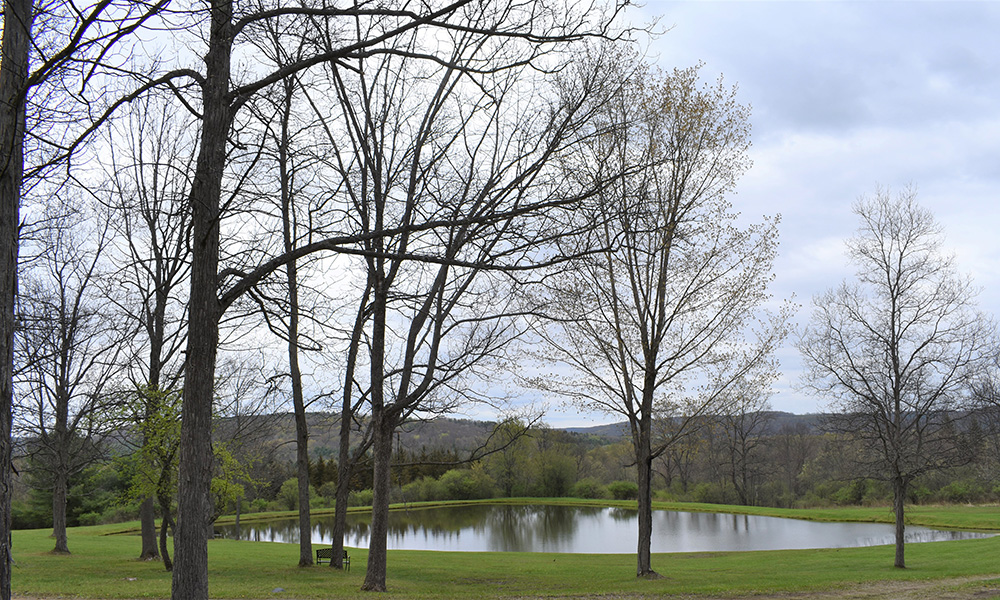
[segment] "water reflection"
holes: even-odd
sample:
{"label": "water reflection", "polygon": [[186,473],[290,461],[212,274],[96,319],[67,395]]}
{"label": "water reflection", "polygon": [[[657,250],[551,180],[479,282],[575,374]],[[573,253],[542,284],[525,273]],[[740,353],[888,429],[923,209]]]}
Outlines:
{"label": "water reflection", "polygon": [[[635,509],[534,505],[473,505],[396,511],[390,513],[388,545],[390,549],[593,553],[635,553],[637,518]],[[678,552],[825,548],[879,545],[894,543],[893,525],[866,523],[823,523],[747,515],[654,511],[652,550],[656,552]],[[256,523],[243,523],[238,537],[246,540],[298,543],[298,530],[296,518]],[[921,542],[986,537],[990,534],[934,530],[912,526],[907,528],[907,542]],[[353,547],[367,547],[370,533],[370,514],[351,514],[344,544]],[[332,516],[313,519],[313,544],[329,544],[332,538],[333,521]],[[227,537],[237,537],[236,526],[216,528]]]}

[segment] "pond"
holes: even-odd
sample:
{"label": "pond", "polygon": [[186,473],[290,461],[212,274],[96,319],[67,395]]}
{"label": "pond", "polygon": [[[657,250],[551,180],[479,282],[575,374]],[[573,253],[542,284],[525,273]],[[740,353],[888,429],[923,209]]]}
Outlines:
{"label": "pond", "polygon": [[[637,512],[630,509],[541,505],[496,505],[482,504],[393,511],[390,515],[388,548],[396,549],[483,552],[496,551],[586,553],[635,553],[636,547]],[[750,551],[759,550],[850,547],[890,544],[894,542],[894,527],[889,524],[857,523],[822,523],[791,519],[731,514],[653,511],[652,552]],[[238,536],[235,526],[216,526],[217,532],[228,538],[261,541],[298,543],[298,530],[296,518],[263,522],[243,523]],[[908,525],[906,533],[908,543],[987,537],[992,534],[936,530]],[[344,545],[367,549],[369,537],[370,514],[350,514]],[[331,516],[313,519],[312,543],[316,545],[331,544],[333,520]]]}

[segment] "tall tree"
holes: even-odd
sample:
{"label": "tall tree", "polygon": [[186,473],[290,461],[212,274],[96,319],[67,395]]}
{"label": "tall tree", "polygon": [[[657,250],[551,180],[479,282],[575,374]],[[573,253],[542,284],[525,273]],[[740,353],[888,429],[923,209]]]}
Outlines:
{"label": "tall tree", "polygon": [[[614,85],[614,74],[599,68],[573,70],[579,79],[558,81],[532,68],[536,61],[556,59],[557,45],[577,37],[564,35],[565,23],[535,23],[538,34],[550,27],[548,44],[516,36],[497,36],[495,32],[516,19],[494,6],[470,16],[468,26],[447,33],[448,44],[419,32],[397,39],[396,52],[332,65],[331,75],[342,111],[348,116],[344,135],[331,134],[357,238],[363,241],[354,252],[363,257],[370,301],[360,304],[365,313],[374,480],[372,532],[364,590],[385,590],[388,505],[393,433],[412,414],[446,411],[470,394],[461,381],[501,355],[508,341],[519,335],[517,289],[525,283],[520,275],[554,259],[555,240],[572,232],[560,215],[577,206],[584,192],[569,189],[554,175],[554,162],[581,142],[598,96]],[[433,47],[448,48],[440,63],[413,59]]]}
{"label": "tall tree", "polygon": [[[126,1],[119,3],[104,0],[82,5],[65,2],[46,4],[44,10],[29,0],[5,0],[3,4],[3,33],[0,42],[0,287],[0,452],[0,531],[9,532],[0,543],[0,600],[9,600],[12,558],[10,552],[10,490],[12,435],[14,325],[18,247],[19,212],[24,184],[28,104],[38,87],[48,82],[77,74],[77,84],[62,87],[84,97],[103,86],[88,86],[104,71],[100,58],[115,71],[115,47],[161,10],[168,0],[151,3]],[[92,129],[88,128],[79,135],[63,135],[55,153],[42,160],[35,160],[30,170],[34,172],[74,151]],[[37,96],[54,101],[63,94],[50,90]],[[33,139],[39,140],[46,138],[43,127],[33,127]],[[39,122],[44,123],[48,111],[43,111]],[[96,103],[84,101],[92,110]],[[112,20],[106,18],[109,13],[116,15]],[[98,58],[88,64],[87,58]],[[74,69],[75,64],[85,68]]]}
{"label": "tall tree", "polygon": [[52,491],[53,533],[56,540],[54,552],[67,553],[66,514],[70,478],[97,459],[98,446],[109,427],[106,387],[111,376],[124,331],[115,331],[115,315],[107,313],[98,284],[100,263],[106,240],[106,227],[89,225],[80,211],[67,209],[78,201],[50,205],[39,240],[42,250],[26,274],[18,309],[20,377],[15,386],[26,438],[32,439],[32,466],[44,472]]}
{"label": "tall tree", "polygon": [[904,568],[905,503],[910,484],[920,474],[967,459],[960,428],[955,421],[967,393],[970,379],[984,364],[995,334],[993,322],[975,309],[976,290],[970,278],[958,274],[952,258],[942,252],[941,230],[928,210],[916,204],[916,192],[908,188],[894,197],[882,188],[873,195],[855,202],[854,209],[860,220],[859,231],[847,243],[849,260],[857,268],[855,279],[814,298],[811,321],[797,343],[807,368],[803,383],[821,397],[830,398],[838,413],[837,427],[862,442],[862,465],[872,476],[879,476],[891,483],[895,516],[895,567]]}
{"label": "tall tree", "polygon": [[[196,97],[181,99],[201,120],[198,154],[187,202],[192,210],[192,251],[187,354],[183,393],[178,518],[172,586],[172,597],[197,600],[208,597],[207,530],[211,512],[209,493],[212,467],[211,440],[212,395],[221,316],[235,300],[291,259],[319,251],[358,251],[360,239],[356,234],[334,236],[297,249],[294,253],[265,258],[255,267],[240,264],[220,273],[220,239],[224,217],[223,182],[227,172],[229,141],[249,132],[233,127],[242,108],[257,94],[282,80],[303,73],[318,65],[382,54],[407,54],[393,42],[398,36],[420,29],[428,36],[477,35],[487,46],[490,40],[516,40],[539,49],[534,55],[541,58],[545,47],[590,36],[606,35],[609,21],[622,6],[612,6],[606,14],[592,7],[582,9],[534,4],[529,7],[515,3],[479,4],[464,0],[422,5],[419,9],[405,3],[364,3],[355,5],[237,6],[233,0],[213,0],[203,10],[190,14],[206,23],[207,35],[202,49],[193,51],[204,60],[203,73],[184,66],[146,83],[171,85],[181,95],[186,89],[181,82],[192,82]],[[290,63],[270,67],[261,64],[254,73],[233,74],[233,57],[264,22],[289,18],[296,25],[282,30],[298,36],[305,35],[316,42],[305,55]],[[449,60],[453,53],[443,46],[423,48],[419,57],[431,63]],[[403,230],[431,229],[436,223],[404,224]],[[452,214],[449,220],[469,222],[468,216]],[[391,232],[380,231],[369,235],[386,236]],[[490,218],[476,215],[471,222]]]}
{"label": "tall tree", "polygon": [[14,315],[17,280],[19,210],[24,164],[25,111],[32,21],[34,14],[31,0],[5,0],[3,7],[4,28],[0,53],[0,362],[0,466],[0,600],[9,600],[11,596],[11,570],[13,563],[11,551],[11,502],[13,399],[13,364],[15,319]]}
{"label": "tall tree", "polygon": [[[162,397],[177,388],[182,372],[183,357],[181,353],[185,341],[184,300],[189,265],[188,212],[183,203],[188,187],[193,140],[187,134],[190,124],[179,118],[162,97],[150,96],[136,103],[120,123],[115,123],[109,134],[110,148],[107,175],[111,185],[100,195],[113,216],[109,222],[116,235],[111,251],[116,254],[111,258],[118,267],[114,279],[117,285],[108,297],[126,317],[136,324],[139,333],[126,340],[129,387],[124,393],[137,394],[138,402],[129,403],[131,415],[137,426],[143,453],[156,453],[155,449],[146,448],[153,440],[143,439],[148,432],[159,438],[162,421]],[[154,501],[152,494],[141,502],[140,512],[142,546],[139,559],[148,560],[158,558]],[[149,427],[142,424],[145,419],[153,419]]]}
{"label": "tall tree", "polygon": [[[589,186],[595,181],[609,181],[578,216],[596,225],[584,245],[605,250],[550,278],[550,311],[555,325],[542,331],[557,358],[575,371],[569,378],[551,378],[539,384],[602,411],[623,416],[629,425],[639,475],[637,576],[655,574],[650,563],[652,461],[703,423],[702,417],[724,405],[740,382],[773,377],[771,351],[784,334],[783,315],[770,322],[763,310],[777,244],[776,219],[742,228],[726,197],[749,164],[749,110],[735,101],[735,90],[718,84],[701,86],[697,67],[660,74],[640,66],[619,69],[626,87],[600,110],[605,127],[567,167],[568,175]],[[635,64],[632,56],[619,57],[620,65]],[[763,318],[757,335],[751,330]]]}

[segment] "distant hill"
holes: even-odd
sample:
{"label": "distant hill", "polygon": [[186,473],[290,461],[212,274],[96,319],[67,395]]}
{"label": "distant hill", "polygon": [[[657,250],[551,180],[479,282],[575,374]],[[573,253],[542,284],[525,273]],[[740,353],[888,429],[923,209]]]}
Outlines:
{"label": "distant hill", "polygon": [[[443,417],[437,417],[432,419],[407,423],[397,434],[398,443],[410,451],[443,449],[466,453],[481,444],[493,429],[495,422]],[[339,442],[339,415],[333,413],[316,412],[307,414],[310,442],[310,455],[328,459],[337,457]],[[295,453],[295,432],[294,417],[292,413],[280,413],[255,417],[259,434],[264,440],[279,447],[278,454],[281,459],[293,461]],[[587,438],[587,444],[592,446],[619,442],[628,436],[628,424],[624,422],[586,427],[559,428],[573,435]],[[799,415],[783,412],[774,412],[768,432],[772,434],[799,428],[803,433],[819,433],[824,414]]]}
{"label": "distant hill", "polygon": [[[804,433],[815,434],[821,431],[823,421],[827,418],[824,414],[810,414],[800,415],[778,411],[771,411],[772,419],[766,433],[775,434],[801,428]],[[626,420],[617,423],[585,427],[577,427],[565,428],[566,431],[587,435],[595,435],[615,439],[619,439],[629,435],[629,428]]]}

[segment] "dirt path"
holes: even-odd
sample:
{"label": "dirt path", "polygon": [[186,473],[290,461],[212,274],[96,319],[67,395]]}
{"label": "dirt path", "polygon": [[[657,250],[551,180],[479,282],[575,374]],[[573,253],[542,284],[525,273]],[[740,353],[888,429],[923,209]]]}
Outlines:
{"label": "dirt path", "polygon": [[[866,584],[840,589],[815,592],[798,592],[775,594],[712,597],[706,596],[665,596],[663,600],[1000,600],[1000,575],[958,578],[927,581],[889,581]],[[609,594],[585,598],[575,596],[563,598],[558,600],[632,600],[640,597],[625,595]],[[39,597],[14,594],[13,598],[17,600],[52,600],[53,597]],[[286,600],[295,600],[277,595],[275,599]],[[532,600],[527,597],[520,600]]]}
{"label": "dirt path", "polygon": [[[742,595],[732,596],[662,596],[663,600],[1000,600],[1000,575],[944,579],[927,581],[888,581],[864,584],[839,589],[813,592],[796,592],[773,594]],[[557,600],[636,600],[647,596],[637,596],[608,594],[584,599],[577,597],[566,597]]]}

